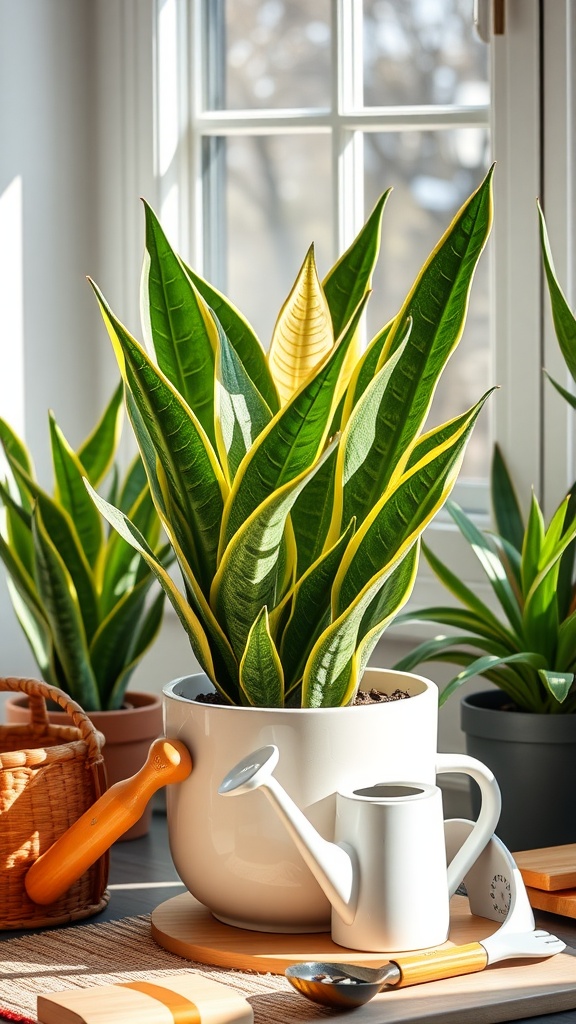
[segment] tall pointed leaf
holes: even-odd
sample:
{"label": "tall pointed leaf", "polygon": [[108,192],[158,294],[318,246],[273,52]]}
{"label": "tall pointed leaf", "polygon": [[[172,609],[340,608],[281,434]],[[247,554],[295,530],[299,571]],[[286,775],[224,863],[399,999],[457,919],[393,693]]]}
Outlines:
{"label": "tall pointed leaf", "polygon": [[33,530],[36,558],[36,582],[53,638],[56,651],[65,673],[67,692],[88,711],[101,709],[101,702],[88,654],[88,647],[75,589],[62,558],[50,539],[43,522],[40,511],[37,507],[33,515]]}
{"label": "tall pointed leaf", "polygon": [[237,531],[223,554],[210,594],[210,603],[225,627],[234,651],[238,657],[242,656],[250,628],[264,605],[271,609],[278,603],[281,578],[279,558],[287,517],[298,495],[312,476],[329,456],[337,440],[332,442],[314,466],[274,491],[248,518]]}
{"label": "tall pointed leaf", "polygon": [[86,475],[93,486],[97,486],[111,468],[120,437],[123,415],[123,386],[121,381],[96,426],[80,447],[76,453]]}
{"label": "tall pointed leaf", "polygon": [[263,607],[253,624],[248,635],[245,650],[240,663],[240,683],[250,705],[261,707],[282,707],[284,702],[284,682],[282,665],[270,632],[267,608]]}
{"label": "tall pointed leaf", "polygon": [[323,281],[322,285],[331,316],[334,336],[338,337],[366,292],[370,289],[372,274],[378,258],[382,218],[385,204],[392,190],[388,189],[379,198],[366,222],[350,246],[331,269]]}
{"label": "tall pointed leaf", "polygon": [[200,294],[214,313],[252,381],[272,412],[277,412],[280,406],[278,393],[269,369],[265,352],[252,327],[230,300],[202,278],[184,263],[186,271]]}
{"label": "tall pointed leaf", "polygon": [[496,526],[499,534],[521,553],[524,534],[524,523],[517,496],[506,464],[499,446],[495,444],[492,459],[490,489]]}
{"label": "tall pointed leaf", "polygon": [[314,369],[332,349],[334,342],[334,334],[329,308],[317,274],[313,246],[311,246],[289,295],[281,310],[276,322],[268,355],[268,364],[280,396],[281,403],[285,404],[300,387]]}
{"label": "tall pointed leaf", "polygon": [[338,385],[344,361],[366,301],[365,296],[337,345],[330,352],[315,374],[306,381],[260,435],[240,467],[225,508],[222,527],[221,550],[251,513],[268,495],[312,465],[324,445],[338,397]]}
{"label": "tall pointed leaf", "polygon": [[392,450],[402,453],[415,436],[417,425],[424,422],[440,375],[448,359],[460,340],[464,326],[470,289],[475,270],[490,231],[492,216],[492,168],[480,186],[460,210],[424,265],[397,316],[381,353],[378,369],[399,346],[407,318],[411,316],[413,323],[408,345],[412,357],[405,361],[406,376],[395,400],[401,408],[399,415],[390,407],[390,412],[397,425],[397,436]]}
{"label": "tall pointed leaf", "polygon": [[272,418],[272,413],[252,381],[218,321],[216,321],[218,337],[218,350],[216,366],[216,441],[222,467],[228,480],[233,481],[240,463]]}
{"label": "tall pointed leaf", "polygon": [[62,504],[74,524],[83,551],[90,566],[95,566],[103,540],[103,534],[101,520],[83,485],[84,468],[52,416],[50,414],[50,434],[52,458],[56,485],[55,490],[55,500]]}
{"label": "tall pointed leaf", "polygon": [[438,428],[443,440],[437,447],[433,448],[400,479],[396,486],[387,490],[358,529],[347,550],[334,585],[334,616],[339,615],[377,573],[397,559],[404,549],[408,550],[448,497],[457,476],[471,430],[489,394],[488,392],[467,414],[453,422],[454,428],[451,436],[445,439],[443,428]]}
{"label": "tall pointed leaf", "polygon": [[541,208],[538,203],[538,210],[540,225],[541,251],[548,288],[555,330],[565,363],[572,377],[576,382],[576,318],[572,312],[558,282],[552,256],[544,216]]}
{"label": "tall pointed leaf", "polygon": [[146,249],[141,282],[141,317],[147,345],[155,354],[158,366],[194,411],[211,443],[215,445],[214,422],[214,372],[216,345],[215,325],[204,300],[189,277],[183,264],[171,246],[156,216],[148,204],[144,202],[146,231]]}
{"label": "tall pointed leaf", "polygon": [[[219,528],[227,487],[210,442],[194,414],[164,376],[154,365],[141,347],[118,321],[94,285],[121,370],[158,455],[158,485],[150,485],[156,501],[156,488],[164,494],[164,507],[170,510],[170,519],[176,536],[205,592],[209,589],[215,570]],[[148,470],[153,470],[146,452],[141,451]]]}
{"label": "tall pointed leaf", "polygon": [[353,520],[337,542],[311,566],[298,582],[290,594],[291,606],[290,616],[282,635],[280,650],[287,688],[292,687],[302,674],[308,653],[322,631],[328,623],[330,610],[331,590],[333,582],[345,549],[354,531],[355,524]]}
{"label": "tall pointed leaf", "polygon": [[208,641],[200,621],[189,604],[179,591],[168,573],[157,559],[140,533],[122,512],[110,505],[93,490],[87,482],[86,487],[99,511],[127,542],[133,546],[145,559],[171,602],[188,636],[194,654],[202,668],[218,689],[218,684]]}

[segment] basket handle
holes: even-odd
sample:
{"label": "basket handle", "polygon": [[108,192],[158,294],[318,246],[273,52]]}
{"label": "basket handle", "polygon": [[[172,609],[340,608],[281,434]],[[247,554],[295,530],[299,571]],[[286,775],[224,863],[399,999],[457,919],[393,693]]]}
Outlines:
{"label": "basket handle", "polygon": [[92,762],[102,758],[99,735],[93,723],[78,703],[73,700],[62,690],[37,679],[14,677],[0,678],[0,691],[10,691],[28,694],[31,720],[33,725],[48,729],[50,725],[45,700],[50,699],[56,703],[68,714],[88,748],[88,762]]}

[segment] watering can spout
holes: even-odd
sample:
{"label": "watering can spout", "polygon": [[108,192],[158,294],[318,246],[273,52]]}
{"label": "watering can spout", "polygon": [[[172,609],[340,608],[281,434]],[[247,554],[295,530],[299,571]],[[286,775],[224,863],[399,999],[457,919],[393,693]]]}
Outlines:
{"label": "watering can spout", "polygon": [[217,791],[224,796],[237,795],[261,788],[271,803],[297,847],[301,855],[339,917],[347,924],[352,923],[356,911],[358,896],[358,868],[354,851],[348,844],[329,842],[321,836],[275,778],[272,773],[278,761],[279,753],[277,746],[269,745],[258,749],[239,762],[225,777]]}

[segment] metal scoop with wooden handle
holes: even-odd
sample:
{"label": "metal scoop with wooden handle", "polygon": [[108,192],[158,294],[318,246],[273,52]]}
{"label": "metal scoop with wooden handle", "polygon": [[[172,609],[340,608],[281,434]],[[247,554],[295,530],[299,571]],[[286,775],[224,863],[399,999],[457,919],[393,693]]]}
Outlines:
{"label": "metal scoop with wooden handle", "polygon": [[159,738],[152,743],[145,764],[135,775],[112,786],[35,862],[26,874],[24,882],[27,894],[35,903],[46,905],[55,901],[129,828],[140,818],[151,796],[164,785],[180,782],[187,778],[192,769],[192,761],[188,749],[181,741]]}

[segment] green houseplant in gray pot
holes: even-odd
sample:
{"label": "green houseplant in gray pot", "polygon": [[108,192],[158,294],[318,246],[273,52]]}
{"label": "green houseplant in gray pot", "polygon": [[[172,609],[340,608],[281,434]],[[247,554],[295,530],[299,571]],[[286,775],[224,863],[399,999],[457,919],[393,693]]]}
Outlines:
{"label": "green houseplant in gray pot", "polygon": [[[520,850],[576,842],[576,812],[571,781],[576,755],[576,583],[575,579],[576,485],[572,487],[547,524],[535,494],[524,518],[501,450],[496,445],[492,461],[491,493],[495,531],[481,532],[466,513],[450,501],[447,506],[454,521],[480,561],[497,603],[496,611],[485,603],[425,546],[425,554],[433,571],[457,601],[456,606],[419,609],[397,621],[429,621],[458,631],[422,643],[395,666],[407,671],[424,662],[438,660],[462,666],[441,693],[441,705],[470,678],[480,675],[495,684],[496,689],[464,696],[461,702],[461,723],[466,736],[466,749],[492,768],[501,786],[503,803],[499,834],[511,849]],[[558,283],[554,268],[543,214],[539,208],[542,254],[556,334],[567,368],[576,381],[576,321]],[[576,398],[550,377],[557,391],[575,408]]]}
{"label": "green houseplant in gray pot", "polygon": [[[380,766],[386,731],[405,737],[395,775],[435,779],[437,695],[434,685],[415,676],[382,673],[366,667],[377,640],[410,595],[417,568],[421,534],[451,492],[472,427],[488,395],[447,423],[423,431],[437,381],[463,330],[473,273],[491,227],[491,172],[454,219],[421,270],[398,314],[377,333],[362,355],[357,351],[359,326],[369,296],[387,193],[383,195],[353,243],[321,282],[311,247],[278,318],[268,354],[239,310],[175,254],[152,210],[147,205],[142,307],[146,348],[130,335],[94,285],[124,382],[128,411],[148,476],[152,497],[180,568],[182,587],[164,569],[129,516],[89,488],[98,509],[156,572],[186,632],[202,673],[166,686],[166,729],[188,742],[195,767],[188,781],[167,794],[173,860],[189,889],[224,920],[277,930],[323,930],[329,918],[329,904],[273,814],[261,817],[258,797],[247,807],[219,798],[216,790],[226,769],[257,746],[280,739],[282,783],[329,839],[336,787],[344,780],[366,784]],[[360,685],[380,691],[413,690],[414,698],[354,707]],[[409,714],[425,707],[423,729],[408,723]]]}
{"label": "green houseplant in gray pot", "polygon": [[[98,487],[105,480],[112,498],[132,517],[161,561],[171,554],[168,546],[160,547],[161,528],[151,499],[144,466],[138,454],[122,475],[115,461],[124,416],[122,388],[120,383],[92,433],[75,452],[52,415],[48,416],[54,484],[51,494],[39,485],[30,451],[6,422],[0,419],[0,436],[10,475],[0,486],[0,495],[5,517],[0,539],[0,553],[15,614],[28,641],[42,679],[67,693],[82,706],[106,739],[104,754],[110,784],[130,775],[144,764],[150,741],[161,732],[161,702],[157,694],[126,693],[132,673],[156,637],[161,623],[165,595],[146,563],[100,516],[85,490],[84,477]],[[12,698],[5,711],[10,722],[21,721],[29,714],[21,698]],[[128,834],[131,839],[148,830],[149,812]],[[62,712],[52,713],[60,721]]]}

